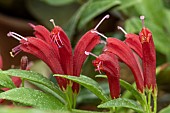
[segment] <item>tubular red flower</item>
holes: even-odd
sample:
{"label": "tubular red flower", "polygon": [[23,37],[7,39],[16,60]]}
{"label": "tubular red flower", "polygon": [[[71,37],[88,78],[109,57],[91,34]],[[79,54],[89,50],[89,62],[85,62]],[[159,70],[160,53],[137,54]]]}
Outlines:
{"label": "tubular red flower", "polygon": [[[76,76],[80,76],[80,74],[83,63],[87,57],[84,52],[87,51],[91,51],[96,45],[100,43],[100,36],[99,38],[98,34],[94,33],[91,32],[91,30],[89,31],[81,37],[81,38],[78,42],[74,50],[73,63],[73,75]],[[75,83],[73,84],[73,88],[74,90],[78,89],[79,86]]]}
{"label": "tubular red flower", "polygon": [[154,43],[152,38],[152,34],[149,29],[148,29],[145,27],[144,26],[139,34],[140,40],[142,45],[143,55],[142,61],[143,67],[144,83],[145,87],[151,89],[153,89],[153,92],[156,87],[156,56]]}
{"label": "tubular red flower", "polygon": [[133,72],[137,87],[137,89],[141,92],[143,92],[144,87],[144,83],[143,76],[137,63],[134,56],[132,51],[131,50],[128,46],[129,45],[127,45],[121,41],[115,38],[107,38],[107,44],[104,51],[107,51],[112,53],[118,56],[121,60],[122,61],[129,66],[132,71]]}
{"label": "tubular red flower", "polygon": [[95,66],[97,71],[101,71],[100,70],[106,73],[108,80],[110,92],[111,97],[114,99],[114,98],[118,98],[120,95],[120,85],[119,81],[120,75],[120,69],[119,65],[118,60],[115,54],[109,52],[105,52],[103,53],[93,61],[93,65]]}

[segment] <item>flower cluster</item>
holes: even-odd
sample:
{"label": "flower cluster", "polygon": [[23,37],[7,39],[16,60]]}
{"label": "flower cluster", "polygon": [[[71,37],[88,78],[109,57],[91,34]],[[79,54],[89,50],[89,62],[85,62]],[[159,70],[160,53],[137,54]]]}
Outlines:
{"label": "flower cluster", "polygon": [[[75,76],[79,77],[80,75],[82,66],[84,62],[87,57],[88,56],[83,53],[86,51],[91,51],[96,45],[100,43],[100,36],[96,33],[93,32],[98,30],[97,29],[104,19],[109,17],[109,15],[106,15],[94,29],[90,30],[81,37],[76,46],[74,49],[74,54],[72,54],[72,49],[69,38],[68,38],[66,34],[61,27],[55,25],[54,21],[53,19],[49,20],[53,23],[54,27],[52,31],[48,31],[45,27],[41,25],[37,25],[29,24],[35,31],[34,33],[35,37],[24,37],[14,32],[10,32],[6,35],[12,37],[20,41],[20,44],[12,49],[11,56],[16,56],[19,52],[23,51],[31,54],[34,55],[44,61],[50,68],[54,74],[58,74]],[[60,77],[56,77],[56,79],[59,85],[62,90],[66,90],[67,86],[70,85],[72,86],[72,89],[74,93],[78,93],[79,91],[79,84],[72,82]]]}
{"label": "flower cluster", "polygon": [[[156,87],[155,70],[156,66],[155,50],[151,32],[144,26],[144,18],[142,15],[141,18],[143,23],[143,27],[139,35],[127,33],[120,27],[117,28],[121,30],[125,33],[126,40],[122,41],[111,37],[108,38],[102,34],[97,31],[97,29],[104,19],[109,18],[109,15],[106,15],[99,23],[94,29],[90,30],[81,37],[76,46],[72,54],[72,48],[69,39],[66,34],[61,27],[55,25],[54,20],[50,20],[54,26],[53,30],[51,32],[47,30],[44,26],[38,25],[28,24],[35,30],[34,37],[24,37],[18,34],[13,32],[9,32],[8,35],[20,41],[20,45],[19,45],[12,49],[11,55],[13,56],[17,55],[21,51],[23,51],[32,54],[36,56],[42,60],[51,68],[52,72],[58,74],[75,76],[79,77],[81,72],[82,66],[84,62],[88,55],[92,55],[96,57],[93,63],[97,71],[103,71],[107,76],[110,89],[110,93],[112,98],[118,98],[120,94],[120,83],[119,85],[120,71],[119,62],[124,62],[131,70],[134,76],[137,88],[139,92],[144,93],[145,88],[150,89],[153,91],[157,88]],[[79,93],[79,84],[72,82],[60,77],[55,77],[61,89],[64,90],[71,84],[74,93]],[[106,38],[106,44],[101,55],[97,56],[90,52],[95,46],[101,42],[100,36]],[[141,67],[139,60],[139,56],[142,60],[142,65]]]}
{"label": "flower cluster", "polygon": [[[118,98],[120,94],[120,87],[119,83],[120,73],[119,62],[124,62],[131,70],[134,76],[136,84],[138,91],[142,93],[145,91],[150,90],[154,93],[155,90],[156,92],[156,79],[155,75],[156,69],[156,60],[155,49],[152,37],[152,33],[144,26],[144,16],[140,16],[143,23],[143,27],[139,35],[128,33],[125,32],[125,30],[118,26],[118,29],[122,30],[125,34],[126,39],[124,41],[118,40],[120,39],[110,37],[108,38],[102,34],[97,32],[94,33],[98,33],[97,34],[106,38],[106,44],[101,55],[97,56],[93,63],[96,68],[96,70],[100,72],[100,70],[104,72],[107,76],[109,84],[111,97],[114,98]],[[139,56],[142,60],[142,65],[141,67],[139,60]],[[93,54],[85,51],[86,55]]]}

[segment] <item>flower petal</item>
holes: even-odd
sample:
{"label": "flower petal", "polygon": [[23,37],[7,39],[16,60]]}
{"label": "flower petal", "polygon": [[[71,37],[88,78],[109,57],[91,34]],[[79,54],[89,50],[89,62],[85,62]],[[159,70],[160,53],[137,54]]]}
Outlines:
{"label": "flower petal", "polygon": [[138,54],[141,59],[143,55],[142,52],[142,46],[139,39],[139,36],[135,34],[126,34],[125,37],[126,37],[125,42],[128,46]]}
{"label": "flower petal", "polygon": [[143,63],[143,67],[144,81],[145,87],[150,88],[148,89],[152,88],[154,89],[155,87],[156,89],[156,57],[155,48],[152,36],[152,34],[149,29],[148,29],[144,27],[139,34],[140,40],[142,44],[143,52],[143,60],[142,58]]}
{"label": "flower petal", "polygon": [[28,24],[35,30],[34,34],[36,38],[39,38],[47,42],[48,43],[50,43],[51,42],[50,33],[48,30],[48,28],[47,30],[44,26],[40,25],[34,25],[30,23]]}
{"label": "flower petal", "polygon": [[129,66],[132,71],[133,72],[137,87],[138,90],[142,92],[143,92],[144,86],[144,84],[143,75],[141,75],[140,68],[139,68],[134,56],[132,51],[131,50],[126,44],[119,40],[115,38],[107,38],[107,44],[105,50],[106,51],[111,52],[118,56],[123,62]]}

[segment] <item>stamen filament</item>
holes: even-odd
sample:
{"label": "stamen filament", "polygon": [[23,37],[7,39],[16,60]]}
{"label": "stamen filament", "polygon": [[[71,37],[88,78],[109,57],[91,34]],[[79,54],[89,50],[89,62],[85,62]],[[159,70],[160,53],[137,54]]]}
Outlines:
{"label": "stamen filament", "polygon": [[9,38],[10,36],[20,41],[22,39],[26,40],[27,42],[27,38],[24,37],[14,32],[9,32],[7,35]]}
{"label": "stamen filament", "polygon": [[60,42],[62,46],[64,45],[62,41],[60,36],[60,32],[58,32],[58,37]]}
{"label": "stamen filament", "polygon": [[55,27],[56,26],[54,20],[55,19],[50,19],[50,21],[53,25]]}
{"label": "stamen filament", "polygon": [[99,23],[98,23],[94,29],[94,30],[98,30],[97,29],[105,19],[107,19],[111,16],[109,14],[107,15],[101,19]]}
{"label": "stamen filament", "polygon": [[118,26],[117,25],[117,29],[120,30],[126,35],[127,33],[122,27]]}
{"label": "stamen filament", "polygon": [[97,32],[99,31],[91,30],[92,33],[96,33],[106,39],[107,39],[107,37],[101,33]]}
{"label": "stamen filament", "polygon": [[100,61],[98,65],[97,66],[97,70],[98,70],[100,74],[102,74],[100,70],[100,67],[102,62]]}
{"label": "stamen filament", "polygon": [[97,58],[98,58],[98,56],[90,52],[85,51],[86,56],[87,55],[91,55]]}
{"label": "stamen filament", "polygon": [[102,44],[106,45],[107,44],[106,41],[102,40],[101,39],[100,44]]}
{"label": "stamen filament", "polygon": [[140,18],[142,22],[142,26],[145,27],[144,20],[145,16],[140,16]]}

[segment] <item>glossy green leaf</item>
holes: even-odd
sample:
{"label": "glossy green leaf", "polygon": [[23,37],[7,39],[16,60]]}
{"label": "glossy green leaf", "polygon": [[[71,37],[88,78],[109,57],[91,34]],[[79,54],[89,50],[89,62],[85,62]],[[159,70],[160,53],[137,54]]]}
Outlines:
{"label": "glossy green leaf", "polygon": [[51,5],[59,6],[64,5],[66,5],[76,1],[77,0],[41,0]]}
{"label": "glossy green leaf", "polygon": [[73,81],[78,83],[86,88],[92,92],[99,98],[103,101],[106,102],[108,99],[106,95],[105,94],[102,89],[97,82],[90,78],[86,76],[82,75],[80,77],[72,76],[62,75],[56,74],[53,76],[57,76],[61,77],[66,78]]}
{"label": "glossy green leaf", "polygon": [[170,106],[166,106],[168,107],[163,108],[159,113],[170,113]]}
{"label": "glossy green leaf", "polygon": [[128,99],[124,98],[117,98],[119,99],[114,99],[112,100],[99,105],[98,104],[98,108],[106,108],[119,107],[123,107],[132,109],[138,112],[143,112],[143,110],[141,106],[136,102],[133,100]]}
{"label": "glossy green leaf", "polygon": [[65,111],[61,110],[63,111],[59,110],[45,110],[32,108],[28,108],[14,107],[8,108],[10,107],[0,107],[0,112],[3,113],[71,113],[71,112],[64,110]]}
{"label": "glossy green leaf", "polygon": [[30,81],[30,83],[34,84],[36,86],[44,92],[51,94],[55,97],[59,99],[61,102],[65,104],[66,103],[64,99],[55,92],[49,88],[44,86],[45,85],[39,84],[40,83]]}
{"label": "glossy green leaf", "polygon": [[40,74],[35,72],[22,70],[16,69],[11,69],[9,70],[0,72],[1,73],[6,74],[11,76],[15,76],[23,78],[26,80],[32,81],[40,84],[44,86],[45,87],[47,87],[63,98],[65,98],[64,93],[53,83],[45,77],[44,76]]}
{"label": "glossy green leaf", "polygon": [[144,105],[144,101],[142,97],[141,93],[138,92],[132,85],[125,81],[120,79],[120,85],[126,89],[126,90],[130,91],[135,98],[143,105]]}
{"label": "glossy green leaf", "polygon": [[11,89],[16,87],[9,76],[5,74],[1,73],[0,74],[0,85],[5,88],[11,88]]}
{"label": "glossy green leaf", "polygon": [[0,93],[0,98],[13,101],[21,103],[26,105],[31,106],[38,108],[49,110],[58,109],[60,110],[65,109],[63,104],[56,98],[50,95],[48,95],[44,93],[41,91],[28,88],[20,87],[22,88],[15,88],[2,93]]}
{"label": "glossy green leaf", "polygon": [[105,75],[97,75],[94,77],[98,78],[96,77],[101,78],[107,78],[107,76]]}
{"label": "glossy green leaf", "polygon": [[101,14],[111,8],[119,4],[120,4],[120,2],[116,0],[92,0],[87,6],[85,10],[82,12],[78,25],[78,29],[82,29],[87,23],[95,17],[99,15],[100,14]]}

